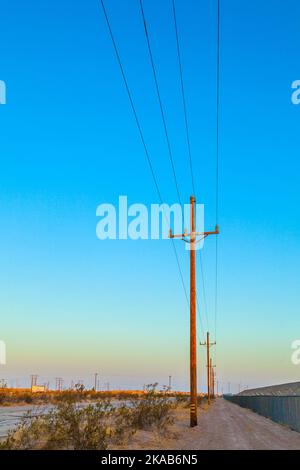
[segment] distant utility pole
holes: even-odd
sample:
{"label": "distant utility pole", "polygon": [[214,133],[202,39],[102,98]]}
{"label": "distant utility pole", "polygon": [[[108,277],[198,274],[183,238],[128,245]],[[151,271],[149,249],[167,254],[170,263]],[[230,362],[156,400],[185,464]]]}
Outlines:
{"label": "distant utility pole", "polygon": [[212,359],[210,359],[210,364],[211,362],[210,366],[211,372],[211,381],[212,397],[215,397],[215,376],[214,367],[216,367],[212,365]]}
{"label": "distant utility pole", "polygon": [[5,379],[0,379],[0,388],[6,388],[7,387],[7,383]]}
{"label": "distant utility pole", "polygon": [[169,388],[168,386],[169,390],[170,392],[172,387],[171,385],[172,377],[173,376],[169,375]]}
{"label": "distant utility pole", "polygon": [[37,381],[38,375],[31,375],[31,390],[32,392],[33,387],[37,385]]}
{"label": "distant utility pole", "polygon": [[212,365],[212,360],[210,357],[210,375],[211,391],[211,396],[214,397],[214,371],[215,365]]}
{"label": "distant utility pole", "polygon": [[94,389],[96,393],[97,390],[98,376],[100,374],[96,373],[94,375]]}
{"label": "distant utility pole", "polygon": [[[170,229],[169,234],[169,238],[179,238],[190,244],[190,426],[193,427],[197,425],[197,365],[196,358],[197,360],[196,320],[196,248],[196,244],[208,236],[211,235],[219,234],[219,229],[216,225],[215,231],[198,233],[195,229],[195,197],[191,195],[190,200],[191,211],[190,224],[190,234],[185,229],[183,234],[174,235]],[[197,236],[202,237],[197,242]]]}
{"label": "distant utility pole", "polygon": [[60,377],[56,377],[56,390],[58,391],[62,391],[63,379]]}
{"label": "distant utility pole", "polygon": [[200,345],[205,346],[206,346],[207,352],[207,388],[208,404],[210,404],[211,392],[211,366],[210,351],[210,347],[216,344],[216,342],[210,342],[210,335],[208,331],[207,333],[207,337],[206,342],[202,343],[200,341]]}
{"label": "distant utility pole", "polygon": [[228,383],[228,393],[230,393],[230,385],[231,385],[229,381]]}

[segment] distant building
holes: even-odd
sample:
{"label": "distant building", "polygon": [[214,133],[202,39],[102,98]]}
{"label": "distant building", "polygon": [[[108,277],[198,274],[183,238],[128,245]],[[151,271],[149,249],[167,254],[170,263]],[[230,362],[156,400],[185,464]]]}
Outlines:
{"label": "distant building", "polygon": [[46,392],[47,390],[46,386],[44,385],[33,385],[31,389],[32,393],[37,393]]}

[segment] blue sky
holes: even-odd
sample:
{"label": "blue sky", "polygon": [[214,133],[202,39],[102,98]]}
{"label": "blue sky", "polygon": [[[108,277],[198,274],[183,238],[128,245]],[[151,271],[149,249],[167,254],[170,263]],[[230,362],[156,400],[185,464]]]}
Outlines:
{"label": "blue sky", "polygon": [[[101,379],[123,387],[135,386],[155,380],[165,384],[170,373],[177,388],[186,388],[188,383],[188,311],[171,246],[169,241],[101,241],[96,238],[96,207],[103,202],[116,203],[119,195],[127,195],[129,202],[157,203],[157,197],[112,46],[99,1],[9,1],[1,2],[0,77],[7,85],[7,104],[0,107],[1,229],[0,233],[1,337],[7,344],[7,365],[0,370],[0,376],[23,379],[33,372],[47,378],[58,376],[90,379],[92,372],[99,371]],[[290,364],[291,342],[299,337],[299,214],[299,134],[300,106],[291,105],[291,83],[300,78],[299,49],[299,2],[222,0],[221,6],[220,201],[220,282],[217,330],[217,373],[220,381],[256,385],[298,379],[299,367]],[[216,82],[216,1],[176,0],[177,10],[198,202],[205,203],[206,229],[215,226]],[[105,0],[106,6],[165,202],[176,203],[176,194],[137,0]],[[188,201],[191,191],[171,1],[143,0],[182,199]],[[214,240],[207,240],[203,253],[209,324],[210,331],[214,331]],[[189,272],[188,255],[178,241],[178,252],[186,280]],[[204,384],[204,354],[199,351],[199,387]],[[199,299],[205,331],[207,326],[198,268]]]}

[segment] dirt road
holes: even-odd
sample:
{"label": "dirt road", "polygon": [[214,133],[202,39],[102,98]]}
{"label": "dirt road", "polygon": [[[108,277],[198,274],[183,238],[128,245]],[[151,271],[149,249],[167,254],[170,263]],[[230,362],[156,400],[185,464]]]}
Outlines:
{"label": "dirt road", "polygon": [[208,411],[200,413],[199,420],[199,427],[190,429],[181,444],[181,449],[234,449],[249,450],[272,449],[300,449],[300,433],[293,431],[286,427],[276,423],[249,410],[242,408],[223,399],[217,399]]}
{"label": "dirt road", "polygon": [[175,413],[175,422],[165,437],[144,431],[138,432],[128,449],[134,449],[206,450],[263,450],[280,449],[284,450],[293,449],[300,449],[300,434],[282,425],[276,423],[249,410],[242,408],[223,399],[219,398],[207,409],[199,408],[198,417],[198,426],[191,429],[189,425],[189,410],[185,408],[177,409]]}

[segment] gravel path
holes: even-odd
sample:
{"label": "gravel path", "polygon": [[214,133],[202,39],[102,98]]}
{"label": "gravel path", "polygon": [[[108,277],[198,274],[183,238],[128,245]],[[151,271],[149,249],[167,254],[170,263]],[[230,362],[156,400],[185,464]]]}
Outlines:
{"label": "gravel path", "polygon": [[247,409],[242,408],[223,399],[217,399],[215,403],[205,412],[200,412],[197,427],[180,432],[180,446],[176,445],[176,448],[194,450],[227,449],[240,450],[289,449],[300,449],[300,433],[294,431],[282,425],[278,424]]}

